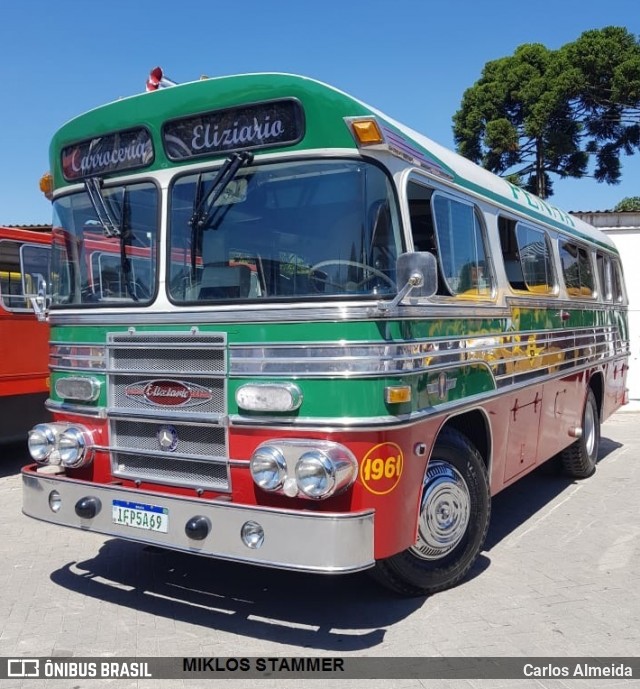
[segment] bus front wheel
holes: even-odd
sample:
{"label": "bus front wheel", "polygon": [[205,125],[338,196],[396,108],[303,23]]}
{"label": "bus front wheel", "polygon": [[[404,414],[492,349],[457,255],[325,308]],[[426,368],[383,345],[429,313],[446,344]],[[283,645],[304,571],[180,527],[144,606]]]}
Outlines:
{"label": "bus front wheel", "polygon": [[445,428],[438,437],[424,476],[418,518],[416,543],[404,551],[377,562],[371,573],[379,583],[401,595],[410,596],[428,595],[451,587],[460,582],[473,565],[484,543],[488,528],[490,515],[490,494],[487,470],[481,455],[465,436],[453,428]]}

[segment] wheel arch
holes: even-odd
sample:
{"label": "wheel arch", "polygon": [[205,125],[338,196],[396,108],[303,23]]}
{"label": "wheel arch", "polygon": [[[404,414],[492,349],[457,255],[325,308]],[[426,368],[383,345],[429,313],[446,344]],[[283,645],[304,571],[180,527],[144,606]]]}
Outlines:
{"label": "wheel arch", "polygon": [[599,419],[602,420],[603,407],[604,401],[604,376],[602,370],[596,370],[591,375],[589,379],[588,386],[593,391],[597,406]]}
{"label": "wheel arch", "polygon": [[484,409],[480,408],[473,409],[464,411],[449,417],[445,421],[438,430],[438,435],[447,427],[453,428],[465,435],[478,451],[482,457],[486,467],[488,475],[491,476],[491,470],[493,446],[491,427],[489,419]]}

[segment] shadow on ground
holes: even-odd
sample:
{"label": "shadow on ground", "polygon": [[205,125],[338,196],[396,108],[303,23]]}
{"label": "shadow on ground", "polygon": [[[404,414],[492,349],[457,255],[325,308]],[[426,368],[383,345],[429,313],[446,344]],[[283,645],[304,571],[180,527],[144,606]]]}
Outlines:
{"label": "shadow on ground", "polygon": [[[303,574],[212,560],[194,555],[164,550],[116,539],[107,540],[94,558],[81,562],[73,562],[53,572],[50,577],[57,585],[81,594],[162,617],[242,636],[310,649],[320,649],[338,653],[372,648],[383,642],[387,627],[405,618],[424,605],[438,605],[437,597],[405,599],[394,596],[374,583],[365,573],[337,576]],[[575,482],[558,474],[553,460],[494,497],[492,521],[485,547],[485,553]],[[490,558],[484,553],[478,559],[466,580],[481,575],[490,565]],[[620,445],[603,437],[599,462]]]}
{"label": "shadow on ground", "polygon": [[21,468],[30,462],[26,441],[9,443],[0,443],[0,478],[16,474],[20,472]]}

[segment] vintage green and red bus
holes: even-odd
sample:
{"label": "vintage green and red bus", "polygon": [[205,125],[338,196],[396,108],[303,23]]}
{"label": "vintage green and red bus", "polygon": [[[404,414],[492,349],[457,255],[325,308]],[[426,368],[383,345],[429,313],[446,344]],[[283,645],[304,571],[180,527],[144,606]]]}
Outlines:
{"label": "vintage green and red bus", "polygon": [[[489,525],[491,497],[554,456],[577,479],[591,475],[596,468],[601,422],[625,403],[628,353],[627,302],[619,255],[608,236],[437,144],[339,90],[305,77],[282,74],[250,74],[200,80],[118,100],[75,118],[56,133],[49,152],[54,188],[50,358],[52,423],[37,425],[28,435],[33,464],[23,469],[24,514],[44,521],[215,558],[305,572],[338,573],[370,570],[381,583],[405,595],[424,595],[455,585],[466,575],[481,551]],[[97,228],[112,248],[107,254],[116,289],[97,290],[88,255]]]}
{"label": "vintage green and red bus", "polygon": [[45,293],[50,250],[50,228],[46,226],[33,226],[28,228],[17,226],[1,226],[0,231],[0,444],[26,439],[27,433],[34,424],[47,418],[44,405],[48,397],[49,363],[48,339],[49,332],[47,323],[36,320],[30,299],[38,298],[38,292]]}

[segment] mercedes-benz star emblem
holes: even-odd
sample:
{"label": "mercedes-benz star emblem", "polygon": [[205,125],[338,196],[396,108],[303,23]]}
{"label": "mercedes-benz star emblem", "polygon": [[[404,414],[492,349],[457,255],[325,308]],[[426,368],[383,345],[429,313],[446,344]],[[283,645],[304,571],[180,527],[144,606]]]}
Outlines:
{"label": "mercedes-benz star emblem", "polygon": [[173,452],[177,448],[178,440],[178,434],[175,427],[168,425],[162,425],[157,432],[157,438],[160,449],[166,452]]}

